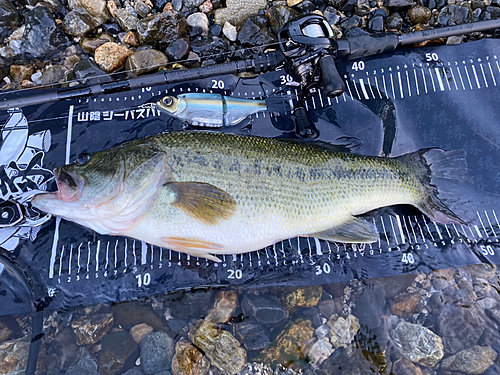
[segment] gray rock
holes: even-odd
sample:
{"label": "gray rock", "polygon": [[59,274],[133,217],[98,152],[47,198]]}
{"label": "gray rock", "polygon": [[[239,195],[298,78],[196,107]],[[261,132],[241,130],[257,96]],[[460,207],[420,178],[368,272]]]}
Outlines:
{"label": "gray rock", "polygon": [[67,79],[72,80],[76,79],[77,80],[84,84],[92,82],[93,83],[100,83],[109,82],[113,79],[108,74],[98,67],[96,63],[92,60],[84,59],[77,63],[72,72],[68,75]]}
{"label": "gray rock", "polygon": [[11,328],[6,324],[2,321],[0,319],[0,344],[9,338],[13,332]]}
{"label": "gray rock", "polygon": [[171,2],[174,9],[174,10],[179,11],[181,10],[183,5],[183,1],[181,0],[172,0],[172,2]]}
{"label": "gray rock", "polygon": [[192,28],[198,28],[202,31],[201,35],[205,36],[208,35],[209,27],[209,22],[208,18],[206,14],[201,12],[197,12],[192,14],[187,17],[186,21],[187,25],[191,27]]}
{"label": "gray rock", "polygon": [[154,374],[165,369],[170,369],[172,357],[173,357],[175,348],[175,342],[169,335],[164,332],[153,332],[145,337],[140,344],[140,352],[141,364],[145,373],[148,374]]}
{"label": "gray rock", "polygon": [[324,374],[329,375],[352,375],[379,374],[380,370],[366,358],[360,348],[352,354],[348,353],[347,350],[336,350],[329,358],[322,362],[320,367]]}
{"label": "gray rock", "polygon": [[133,368],[129,370],[122,374],[125,375],[145,375],[145,374],[141,369],[140,367],[133,367]]}
{"label": "gray rock", "polygon": [[258,323],[265,325],[274,325],[281,322],[288,317],[289,313],[280,303],[274,300],[263,297],[259,295],[247,294],[242,298],[241,306],[244,314],[255,319]]}
{"label": "gray rock", "polygon": [[323,339],[318,339],[311,347],[308,353],[308,357],[313,365],[318,366],[332,354],[334,350],[331,344],[329,343],[327,338]]}
{"label": "gray rock", "polygon": [[8,0],[0,0],[0,27],[14,27],[18,25],[20,21],[18,12],[15,6]]}
{"label": "gray rock", "polygon": [[114,17],[117,22],[123,30],[128,31],[137,29],[137,24],[139,20],[137,17],[125,9],[119,8],[121,9],[117,9],[114,13]]}
{"label": "gray rock", "polygon": [[381,32],[384,31],[384,19],[381,15],[371,18],[368,24],[368,30],[373,33]]}
{"label": "gray rock", "polygon": [[42,75],[40,81],[41,79],[41,84],[46,85],[57,83],[63,79],[65,74],[65,69],[60,65],[53,65],[45,70]]}
{"label": "gray rock", "polygon": [[371,8],[368,0],[357,0],[354,9],[355,9],[355,13],[360,16],[365,16],[371,13]]}
{"label": "gray rock", "polygon": [[337,25],[339,22],[341,17],[340,17],[339,13],[335,8],[331,7],[327,7],[323,13],[324,16],[327,21],[330,25]]}
{"label": "gray rock", "polygon": [[99,370],[102,375],[112,375],[120,373],[124,370],[132,367],[139,354],[139,347],[129,334],[124,331],[118,331],[116,332],[111,332],[102,339],[101,344],[101,350],[98,356],[98,366]]}
{"label": "gray rock", "polygon": [[81,15],[74,11],[71,11],[64,16],[63,25],[64,30],[67,34],[79,37],[82,37],[92,32],[94,29],[88,16]]}
{"label": "gray rock", "polygon": [[300,13],[293,9],[283,5],[273,5],[266,11],[265,16],[268,18],[271,29],[276,36],[281,29],[282,29],[286,22],[300,15]]}
{"label": "gray rock", "polygon": [[93,314],[89,316],[84,316],[75,320],[70,324],[76,336],[76,340],[79,345],[83,345],[94,344],[105,336],[113,326],[113,314],[100,313],[98,314]]}
{"label": "gray rock", "polygon": [[354,341],[354,337],[360,329],[359,319],[352,315],[348,315],[345,319],[336,314],[334,314],[328,322],[328,326],[330,329],[330,341],[335,348],[342,347],[347,347]]}
{"label": "gray rock", "polygon": [[163,53],[159,51],[152,49],[148,49],[146,50],[142,50],[135,52],[131,55],[128,58],[125,65],[125,69],[128,74],[136,76],[149,72],[154,71],[158,71],[159,68],[168,64],[168,60],[167,56]]}
{"label": "gray rock", "polygon": [[438,19],[438,24],[445,26],[450,26],[463,24],[471,21],[472,14],[469,7],[450,4],[446,6],[439,12]]}
{"label": "gray rock", "polygon": [[230,319],[235,317],[236,310],[238,306],[238,295],[236,291],[232,290],[226,290],[218,292],[215,296],[214,306],[205,320],[215,323],[227,323]]}
{"label": "gray rock", "polygon": [[98,371],[97,363],[94,357],[90,354],[86,348],[82,347],[79,351],[79,355],[77,360],[73,366],[69,367],[65,373],[67,375],[100,375]]}
{"label": "gray rock", "polygon": [[413,6],[407,12],[411,22],[414,24],[424,24],[428,23],[430,19],[432,14],[429,8],[422,6]]}
{"label": "gray rock", "polygon": [[68,0],[68,6],[71,10],[65,17],[63,21],[63,27],[67,34],[81,37],[89,33],[110,19],[110,15],[107,8],[105,0]]}
{"label": "gray rock", "polygon": [[137,15],[143,18],[147,16],[151,11],[152,9],[149,5],[144,2],[140,0],[136,0],[134,3],[134,10],[136,11]]}
{"label": "gray rock", "polygon": [[399,351],[401,355],[413,362],[424,366],[433,367],[444,357],[444,351],[442,341],[440,337],[433,332],[423,326],[402,321],[396,325],[396,326],[390,333],[396,347]]}
{"label": "gray rock", "polygon": [[191,11],[199,7],[205,0],[184,0],[183,3],[183,10],[186,11]]}
{"label": "gray rock", "polygon": [[244,368],[238,375],[273,375],[274,373],[273,369],[269,366],[261,363],[250,362],[246,364]]}
{"label": "gray rock", "polygon": [[375,328],[381,326],[381,316],[385,314],[386,300],[385,290],[381,287],[376,285],[369,285],[364,288],[362,293],[356,300],[355,306],[352,311],[352,314],[358,318],[361,325],[365,325],[371,328]]}
{"label": "gray rock", "polygon": [[261,350],[265,348],[270,344],[270,340],[268,334],[261,325],[253,324],[244,322],[237,325],[236,328],[236,334],[247,350],[250,351]]}
{"label": "gray rock", "polygon": [[0,374],[8,374],[19,375],[23,374],[27,364],[30,342],[29,336],[28,338],[23,338],[6,341],[0,344]]}
{"label": "gray rock", "polygon": [[403,19],[401,15],[397,12],[390,14],[386,19],[385,24],[387,29],[392,30],[401,30],[401,29],[403,25]]}
{"label": "gray rock", "polygon": [[358,27],[362,25],[362,18],[357,15],[353,15],[352,17],[346,18],[341,22],[341,26],[342,28],[347,30],[356,27]]}
{"label": "gray rock", "polygon": [[384,5],[392,11],[401,11],[406,10],[412,6],[413,4],[413,0],[388,0]]}
{"label": "gray rock", "polygon": [[238,33],[236,27],[230,24],[230,23],[226,21],[225,25],[224,23],[223,31],[224,35],[231,41],[233,42],[236,41]]}
{"label": "gray rock", "polygon": [[215,23],[222,26],[227,21],[234,25],[238,26],[243,24],[249,17],[257,15],[261,9],[263,9],[268,5],[266,0],[227,0],[226,3],[227,7],[225,8],[217,9],[215,12]]}
{"label": "gray rock", "polygon": [[25,30],[20,47],[20,51],[30,58],[43,58],[52,56],[56,53],[61,52],[71,43],[64,33],[56,24],[53,16],[47,8],[43,7],[36,7],[27,13]]}
{"label": "gray rock", "polygon": [[[261,46],[264,45],[268,45],[277,41],[276,37],[268,28],[268,22],[266,17],[262,16],[254,16],[247,19],[242,27],[239,32],[237,40],[244,46],[251,47]],[[253,48],[254,52],[262,52],[257,49]]]}
{"label": "gray rock", "polygon": [[229,48],[227,40],[221,38],[215,37],[209,37],[199,41],[195,41],[191,42],[190,46],[192,51],[197,54],[203,61],[205,64],[209,59],[213,59],[214,63],[218,63],[226,61],[228,48]]}
{"label": "gray rock", "polygon": [[186,31],[186,20],[182,13],[174,11],[167,11],[144,18],[138,22],[137,31],[138,32],[141,44],[145,45],[149,44],[155,46],[162,51],[165,48],[171,43],[185,35]]}
{"label": "gray rock", "polygon": [[492,366],[497,356],[496,351],[489,347],[481,346],[474,346],[444,359],[441,363],[441,367],[446,370],[455,371],[467,374],[481,374],[491,366]]}

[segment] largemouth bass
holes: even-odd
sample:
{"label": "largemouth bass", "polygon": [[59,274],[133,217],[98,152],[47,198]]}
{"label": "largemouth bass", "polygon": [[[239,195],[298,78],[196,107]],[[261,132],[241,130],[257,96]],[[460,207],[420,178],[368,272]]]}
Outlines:
{"label": "largemouth bass", "polygon": [[75,163],[56,168],[57,192],[37,195],[31,203],[39,209],[82,225],[102,234],[123,235],[158,246],[217,261],[217,254],[238,254],[261,249],[279,241],[298,236],[309,236],[346,243],[370,243],[379,239],[374,223],[363,220],[357,216],[378,208],[398,204],[409,204],[418,208],[433,220],[443,223],[465,223],[438,196],[438,188],[432,184],[436,179],[462,179],[466,170],[464,150],[444,151],[440,149],[426,149],[394,158],[371,157],[344,153],[335,153],[316,145],[275,139],[208,132],[174,132],[135,140],[110,149],[79,157]]}
{"label": "largemouth bass", "polygon": [[292,108],[291,97],[284,95],[275,95],[262,100],[246,99],[224,96],[220,94],[204,93],[188,93],[175,96],[165,96],[156,103],[157,107],[164,112],[189,124],[195,126],[216,128],[226,126],[231,126],[236,125],[252,114],[265,111],[276,113],[282,113],[291,112]]}

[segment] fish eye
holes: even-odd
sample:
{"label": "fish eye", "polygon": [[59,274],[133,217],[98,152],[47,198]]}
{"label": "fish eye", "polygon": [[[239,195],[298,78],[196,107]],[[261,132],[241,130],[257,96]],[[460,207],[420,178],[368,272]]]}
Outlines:
{"label": "fish eye", "polygon": [[162,99],[164,100],[162,100],[164,105],[168,106],[172,105],[173,101],[171,97],[167,96]]}
{"label": "fish eye", "polygon": [[87,163],[90,160],[91,156],[89,153],[82,153],[77,156],[76,159],[75,163],[78,165],[83,165]]}

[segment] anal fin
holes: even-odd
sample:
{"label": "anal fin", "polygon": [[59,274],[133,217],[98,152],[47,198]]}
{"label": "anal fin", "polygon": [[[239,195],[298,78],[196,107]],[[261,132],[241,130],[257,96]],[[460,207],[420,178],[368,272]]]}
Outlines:
{"label": "anal fin", "polygon": [[221,262],[221,260],[208,252],[213,251],[219,251],[223,249],[223,246],[216,244],[197,239],[191,238],[169,237],[162,238],[165,247],[172,249],[172,250],[188,254],[192,256],[203,258],[211,260],[215,262]]}
{"label": "anal fin", "polygon": [[375,225],[367,221],[352,216],[349,220],[340,225],[321,232],[309,234],[312,236],[324,240],[345,243],[373,243],[379,239],[379,234]]}

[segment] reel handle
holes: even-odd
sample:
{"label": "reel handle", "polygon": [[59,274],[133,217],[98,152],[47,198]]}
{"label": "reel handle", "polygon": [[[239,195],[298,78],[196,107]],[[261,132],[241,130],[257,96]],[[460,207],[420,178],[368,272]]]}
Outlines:
{"label": "reel handle", "polygon": [[328,97],[336,97],[342,95],[345,89],[345,86],[336,67],[334,58],[331,54],[326,54],[321,57],[319,61],[324,89]]}

